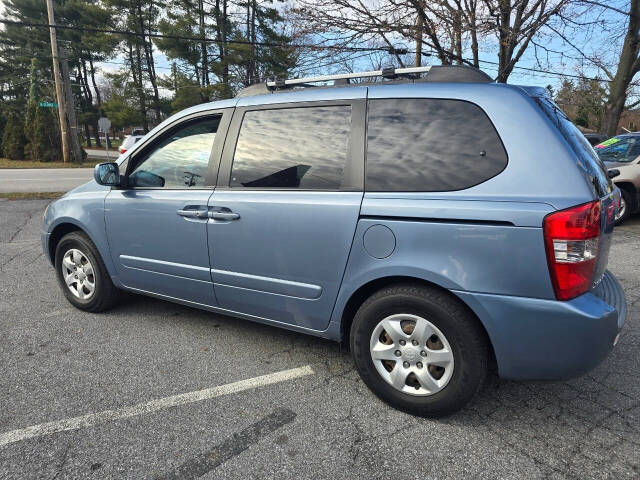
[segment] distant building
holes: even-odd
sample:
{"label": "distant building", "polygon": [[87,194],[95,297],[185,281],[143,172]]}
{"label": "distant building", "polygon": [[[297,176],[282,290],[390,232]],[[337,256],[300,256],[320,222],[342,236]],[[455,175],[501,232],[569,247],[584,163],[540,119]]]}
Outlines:
{"label": "distant building", "polygon": [[640,109],[624,110],[623,112],[618,125],[617,133],[634,132],[640,130]]}

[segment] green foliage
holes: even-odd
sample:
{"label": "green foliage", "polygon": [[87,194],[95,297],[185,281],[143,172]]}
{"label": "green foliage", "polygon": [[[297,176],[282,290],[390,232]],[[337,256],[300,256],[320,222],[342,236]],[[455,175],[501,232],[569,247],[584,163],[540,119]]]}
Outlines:
{"label": "green foliage", "polygon": [[24,159],[24,152],[26,141],[24,134],[23,122],[19,120],[15,113],[11,112],[8,116],[4,131],[2,140],[3,154],[6,158],[13,160],[20,160]]}
{"label": "green foliage", "polygon": [[61,160],[62,156],[61,147],[61,142],[59,134],[59,126],[56,117],[51,113],[51,109],[39,108],[36,113],[34,121],[33,130],[35,133],[34,137],[30,140],[30,156],[32,160],[43,162],[52,162]]}
{"label": "green foliage", "polygon": [[580,126],[593,130],[600,131],[602,127],[604,114],[604,107],[606,99],[606,91],[602,86],[600,81],[583,78],[574,83],[568,79],[563,81],[555,97],[555,100],[573,122]]}
{"label": "green foliage", "polygon": [[103,103],[103,109],[106,115],[110,120],[113,128],[120,129],[128,126],[140,124],[142,121],[142,115],[138,109],[129,104],[126,97],[115,94],[110,97],[109,100]]}
{"label": "green foliage", "polygon": [[[241,10],[225,17],[225,12],[232,7],[226,0],[207,2],[196,0],[167,0],[166,18],[158,22],[159,31],[166,35],[193,37],[204,36],[228,43],[207,42],[204,46],[196,41],[173,39],[158,39],[153,41],[167,54],[169,59],[177,60],[182,67],[181,71],[191,84],[187,87],[184,79],[176,80],[174,72],[163,80],[173,86],[172,90],[175,94],[172,104],[174,111],[180,106],[233,97],[239,89],[270,77],[285,77],[296,65],[299,59],[292,48],[278,46],[290,43],[291,38],[282,33],[284,20],[277,9],[268,6],[270,2],[248,1],[235,3]],[[201,24],[200,11],[205,13]],[[246,42],[256,42],[262,45],[251,45]],[[188,75],[184,67],[188,68]]]}
{"label": "green foliage", "polygon": [[30,78],[30,87],[24,126],[24,133],[28,143],[25,150],[26,156],[32,160],[36,161],[45,162],[58,161],[61,157],[61,144],[59,134],[59,128],[54,109],[40,107],[39,104],[43,99],[42,86],[38,73],[38,63],[35,58],[31,61]]}
{"label": "green foliage", "polygon": [[6,119],[4,113],[5,113],[3,109],[2,110],[2,106],[0,103],[0,155],[2,152],[2,144],[4,129],[5,129]]}
{"label": "green foliage", "polygon": [[[286,77],[299,60],[292,48],[277,46],[290,43],[283,19],[271,0],[157,0],[151,3],[140,0],[53,0],[58,24],[81,27],[126,30],[146,34],[134,36],[68,29],[57,29],[59,44],[67,49],[74,98],[80,130],[88,133],[100,116],[107,115],[115,128],[153,125],[169,114],[200,103],[233,97],[240,88],[273,76]],[[59,128],[55,110],[36,107],[39,100],[53,99],[53,72],[48,28],[0,25],[0,98],[5,109],[24,113],[24,133],[28,141],[26,155],[45,161],[55,158],[60,150]],[[41,0],[3,0],[3,16],[20,21],[42,23],[47,20],[46,3]],[[178,65],[172,73],[163,77],[156,74],[152,58],[159,50]],[[101,63],[115,58],[124,64],[117,74],[105,74],[106,82],[96,86]],[[152,38],[147,34],[158,31],[167,35],[217,38],[220,43],[170,38]],[[257,42],[263,45],[227,43],[231,40]]]}

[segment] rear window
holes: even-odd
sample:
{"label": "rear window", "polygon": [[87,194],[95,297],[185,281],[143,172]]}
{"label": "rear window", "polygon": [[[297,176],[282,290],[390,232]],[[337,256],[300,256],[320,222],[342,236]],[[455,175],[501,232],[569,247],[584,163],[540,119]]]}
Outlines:
{"label": "rear window", "polygon": [[606,168],[586,138],[553,101],[545,97],[533,97],[543,111],[556,127],[565,139],[571,148],[574,154],[578,165],[584,171],[598,198],[605,196],[613,191],[613,185],[606,172]]}
{"label": "rear window", "polygon": [[465,101],[442,99],[382,99],[369,101],[368,110],[366,177],[366,190],[371,191],[448,191],[465,189],[485,181],[500,173],[507,166],[507,153],[492,123],[482,109],[476,105]]}

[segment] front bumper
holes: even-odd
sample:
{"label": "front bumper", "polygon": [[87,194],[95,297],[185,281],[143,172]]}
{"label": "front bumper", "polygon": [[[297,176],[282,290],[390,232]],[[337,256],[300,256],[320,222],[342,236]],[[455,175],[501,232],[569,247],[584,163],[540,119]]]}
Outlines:
{"label": "front bumper", "polygon": [[41,232],[41,242],[42,248],[46,258],[48,259],[51,264],[53,264],[53,261],[50,254],[49,247],[50,233],[45,232]]}
{"label": "front bumper", "polygon": [[581,375],[598,365],[612,349],[626,318],[627,309],[624,291],[611,272],[607,271],[599,285],[593,290],[569,301],[561,301],[454,291],[476,314],[484,324],[493,346],[500,376],[507,379],[530,380],[561,380]]}

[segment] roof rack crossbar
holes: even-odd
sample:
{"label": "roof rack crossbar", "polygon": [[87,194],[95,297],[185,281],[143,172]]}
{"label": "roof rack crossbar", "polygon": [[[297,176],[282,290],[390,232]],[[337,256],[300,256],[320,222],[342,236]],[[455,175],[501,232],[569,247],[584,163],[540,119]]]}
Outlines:
{"label": "roof rack crossbar", "polygon": [[361,78],[377,77],[381,76],[385,78],[394,78],[398,76],[413,74],[426,73],[431,69],[429,65],[424,67],[395,68],[386,68],[382,70],[359,72],[302,78],[297,79],[277,80],[270,80],[266,82],[267,89],[275,89],[290,86],[304,84]]}

